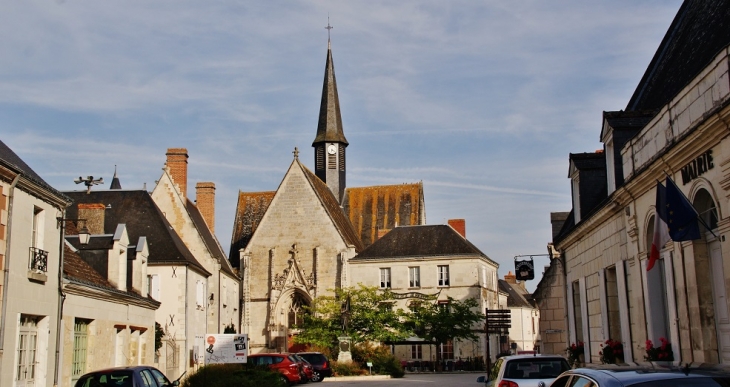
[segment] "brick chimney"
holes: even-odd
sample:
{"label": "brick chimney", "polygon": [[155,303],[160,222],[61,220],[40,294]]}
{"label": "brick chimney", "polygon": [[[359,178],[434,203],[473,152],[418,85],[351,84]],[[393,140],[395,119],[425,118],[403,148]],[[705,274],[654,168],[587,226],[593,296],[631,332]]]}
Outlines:
{"label": "brick chimney", "polygon": [[90,233],[93,235],[105,234],[104,228],[105,216],[105,205],[101,203],[78,203],[78,218],[86,220],[84,222],[79,222],[78,229],[86,226]]}
{"label": "brick chimney", "polygon": [[212,182],[200,182],[196,184],[196,205],[198,209],[203,217],[211,232],[214,233],[215,223],[215,184]]}
{"label": "brick chimney", "polygon": [[168,148],[166,155],[167,156],[167,160],[166,164],[173,181],[179,186],[180,192],[184,199],[187,197],[187,174],[188,154],[186,148]]}
{"label": "brick chimney", "polygon": [[504,280],[508,283],[512,284],[516,284],[517,283],[516,279],[516,275],[512,274],[512,273],[510,270],[508,274],[504,276]]}
{"label": "brick chimney", "polygon": [[448,220],[448,222],[449,227],[450,226],[459,233],[462,237],[466,238],[465,235],[465,219],[452,219]]}

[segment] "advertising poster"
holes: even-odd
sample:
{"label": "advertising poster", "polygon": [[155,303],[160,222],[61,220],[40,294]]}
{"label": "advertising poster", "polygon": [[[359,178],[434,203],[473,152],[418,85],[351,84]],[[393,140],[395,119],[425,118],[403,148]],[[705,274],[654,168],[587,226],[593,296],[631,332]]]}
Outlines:
{"label": "advertising poster", "polygon": [[248,339],[247,334],[205,334],[205,364],[238,363],[246,363],[248,352]]}

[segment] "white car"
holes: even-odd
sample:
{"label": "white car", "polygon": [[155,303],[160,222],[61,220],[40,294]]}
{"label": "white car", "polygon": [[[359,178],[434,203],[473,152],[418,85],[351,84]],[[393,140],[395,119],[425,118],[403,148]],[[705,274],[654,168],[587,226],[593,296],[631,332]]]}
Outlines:
{"label": "white car", "polygon": [[486,387],[548,387],[561,373],[570,369],[570,367],[565,357],[558,355],[515,355],[502,357],[496,360],[487,376],[478,377],[477,382],[484,382]]}

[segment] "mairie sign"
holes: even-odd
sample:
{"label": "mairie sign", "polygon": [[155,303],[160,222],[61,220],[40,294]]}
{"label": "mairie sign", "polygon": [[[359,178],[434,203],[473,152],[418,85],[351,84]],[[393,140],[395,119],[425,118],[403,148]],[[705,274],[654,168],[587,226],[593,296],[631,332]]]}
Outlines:
{"label": "mairie sign", "polygon": [[434,300],[438,298],[439,293],[433,294],[425,294],[417,292],[408,292],[406,293],[392,293],[393,299],[413,299],[430,300]]}

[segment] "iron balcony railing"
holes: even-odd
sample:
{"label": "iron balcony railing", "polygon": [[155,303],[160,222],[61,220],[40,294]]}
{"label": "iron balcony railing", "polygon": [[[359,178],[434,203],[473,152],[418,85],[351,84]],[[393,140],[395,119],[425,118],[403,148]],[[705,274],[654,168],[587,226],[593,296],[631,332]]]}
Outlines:
{"label": "iron balcony railing", "polygon": [[47,272],[48,256],[48,252],[37,248],[31,247],[30,250],[30,261],[29,266],[30,270],[38,271],[43,272]]}

